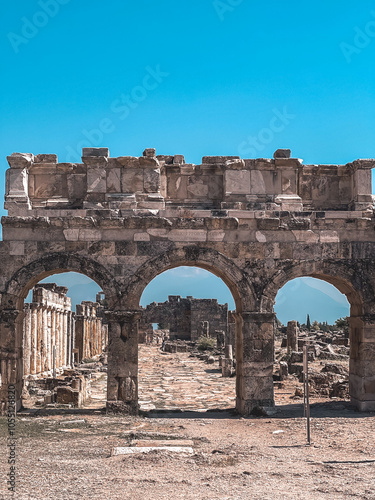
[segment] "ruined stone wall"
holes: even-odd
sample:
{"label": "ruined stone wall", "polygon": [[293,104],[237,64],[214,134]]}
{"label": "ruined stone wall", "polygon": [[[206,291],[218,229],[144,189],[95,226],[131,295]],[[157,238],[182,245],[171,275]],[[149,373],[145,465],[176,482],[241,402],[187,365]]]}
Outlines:
{"label": "ruined stone wall", "polygon": [[191,340],[195,341],[199,338],[200,323],[204,321],[209,321],[209,336],[215,338],[216,338],[216,331],[223,331],[225,335],[228,330],[228,304],[219,304],[217,299],[191,299]]}
{"label": "ruined stone wall", "polygon": [[160,323],[164,326],[169,325],[171,339],[192,340],[197,340],[199,333],[199,326],[202,321],[209,321],[209,335],[215,338],[215,330],[227,331],[227,326],[228,306],[219,304],[216,299],[195,299],[189,296],[185,298],[178,296],[169,296],[167,301],[163,303],[153,303],[148,305],[143,311],[143,321],[146,323]]}
{"label": "ruined stone wall", "polygon": [[82,164],[59,163],[55,154],[12,154],[8,159],[11,168],[6,172],[6,199],[5,208],[9,210],[9,215],[25,215],[25,209],[80,209],[101,208],[117,210],[148,209],[163,209],[167,206],[204,209],[275,210],[300,212],[304,210],[356,210],[365,208],[372,203],[371,190],[371,172],[372,160],[360,160],[344,165],[303,165],[302,160],[290,157],[290,150],[279,150],[273,159],[242,159],[237,156],[203,156],[201,165],[186,163],[182,155],[167,156],[161,155],[155,156],[155,149],[147,149],[141,157],[126,156],[111,159],[107,148],[83,148]]}
{"label": "ruined stone wall", "polygon": [[23,372],[24,378],[42,376],[52,376],[53,366],[53,355],[55,347],[55,366],[57,374],[72,366],[72,350],[74,346],[74,316],[71,310],[71,299],[66,296],[67,288],[52,283],[36,285],[32,293],[32,303],[25,304],[24,308],[23,363]]}
{"label": "ruined stone wall", "polygon": [[83,301],[80,305],[76,304],[75,325],[75,337],[76,361],[80,362],[84,359],[90,359],[97,355],[101,354],[107,346],[108,342],[108,326],[103,323],[103,309],[100,304],[89,301]]}

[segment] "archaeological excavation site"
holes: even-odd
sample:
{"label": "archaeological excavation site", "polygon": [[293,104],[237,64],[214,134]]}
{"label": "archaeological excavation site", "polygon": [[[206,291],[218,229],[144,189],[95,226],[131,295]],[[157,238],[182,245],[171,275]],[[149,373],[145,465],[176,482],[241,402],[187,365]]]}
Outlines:
{"label": "archaeological excavation site", "polygon": [[[82,163],[59,163],[55,154],[12,153],[7,159],[5,206],[8,215],[2,217],[3,239],[0,243],[0,410],[6,414],[9,387],[14,387],[17,409],[95,409],[112,414],[134,415],[166,412],[227,410],[242,417],[271,415],[279,405],[302,401],[303,346],[308,346],[311,399],[345,401],[359,412],[375,411],[375,235],[371,174],[375,160],[362,158],[345,165],[305,165],[287,149],[277,150],[272,159],[242,159],[237,156],[205,156],[199,165],[187,163],[183,155],[158,155],[154,149],[146,149],[141,157],[124,156],[111,158],[107,148],[83,148]],[[282,326],[277,320],[273,305],[280,289],[290,281],[304,276],[326,281],[346,296],[351,309],[348,319],[329,328],[324,324],[306,327],[294,321]],[[170,294],[166,301],[140,306],[141,295],[152,280],[163,272],[182,266],[202,268],[220,278],[231,292],[235,306],[233,310],[216,300]],[[100,289],[95,301],[84,300],[73,306],[66,287],[54,283],[54,275],[70,272],[79,273],[94,281]]]}

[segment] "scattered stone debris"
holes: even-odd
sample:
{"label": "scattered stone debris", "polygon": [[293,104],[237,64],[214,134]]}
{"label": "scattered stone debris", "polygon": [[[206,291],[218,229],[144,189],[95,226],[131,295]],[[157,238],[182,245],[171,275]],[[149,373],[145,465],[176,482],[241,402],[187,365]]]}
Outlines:
{"label": "scattered stone debris", "polygon": [[310,396],[320,396],[332,398],[349,399],[349,339],[344,331],[325,332],[321,331],[300,331],[296,320],[288,323],[287,327],[277,332],[276,345],[276,362],[274,380],[284,382],[292,378],[299,384],[291,397],[295,399],[303,398],[303,354],[302,349],[304,345],[308,345]]}

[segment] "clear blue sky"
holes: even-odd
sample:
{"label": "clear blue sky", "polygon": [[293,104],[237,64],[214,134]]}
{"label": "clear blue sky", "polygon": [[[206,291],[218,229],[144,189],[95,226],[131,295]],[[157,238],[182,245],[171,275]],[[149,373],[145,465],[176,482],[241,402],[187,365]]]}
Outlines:
{"label": "clear blue sky", "polygon": [[[6,156],[14,152],[57,153],[60,161],[78,160],[81,146],[108,146],[112,156],[141,154],[146,147],[155,147],[158,154],[184,154],[188,162],[198,163],[203,155],[239,154],[244,157],[270,157],[278,147],[290,147],[294,155],[309,163],[345,163],[355,159],[375,156],[375,93],[375,2],[363,0],[359,3],[347,0],[306,2],[271,0],[263,3],[246,0],[199,0],[162,1],[140,0],[136,2],[80,0],[21,0],[2,4],[0,17],[2,77],[1,81],[0,150],[0,176],[4,179]],[[281,130],[265,133],[276,113],[282,113],[285,119]],[[2,181],[0,196],[5,192]]]}

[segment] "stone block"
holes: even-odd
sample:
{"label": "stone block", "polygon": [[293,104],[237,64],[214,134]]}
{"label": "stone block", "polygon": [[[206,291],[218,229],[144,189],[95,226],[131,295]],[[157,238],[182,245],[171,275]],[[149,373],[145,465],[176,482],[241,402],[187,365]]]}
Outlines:
{"label": "stone block", "polygon": [[106,176],[106,170],[103,168],[90,168],[87,172],[87,193],[106,193],[107,189]]}
{"label": "stone block", "polygon": [[121,169],[119,168],[112,168],[107,170],[107,180],[106,178],[107,193],[120,193],[122,192],[121,185]]}
{"label": "stone block", "polygon": [[233,171],[228,169],[225,173],[225,195],[229,196],[233,194],[248,194],[251,192],[250,185],[250,171],[244,170],[237,170]]}
{"label": "stone block", "polygon": [[159,193],[160,191],[160,187],[161,183],[160,178],[160,169],[148,169],[144,171],[144,192],[149,193]]}
{"label": "stone block", "polygon": [[57,404],[71,404],[76,407],[79,407],[81,402],[79,390],[73,389],[71,387],[65,386],[61,386],[56,388],[56,400]]}
{"label": "stone block", "polygon": [[273,157],[274,159],[279,158],[291,158],[291,150],[289,149],[279,149],[274,152]]}
{"label": "stone block", "polygon": [[83,148],[82,151],[82,157],[104,157],[108,158],[109,156],[109,149],[107,148],[98,148],[91,147],[87,148]]}

